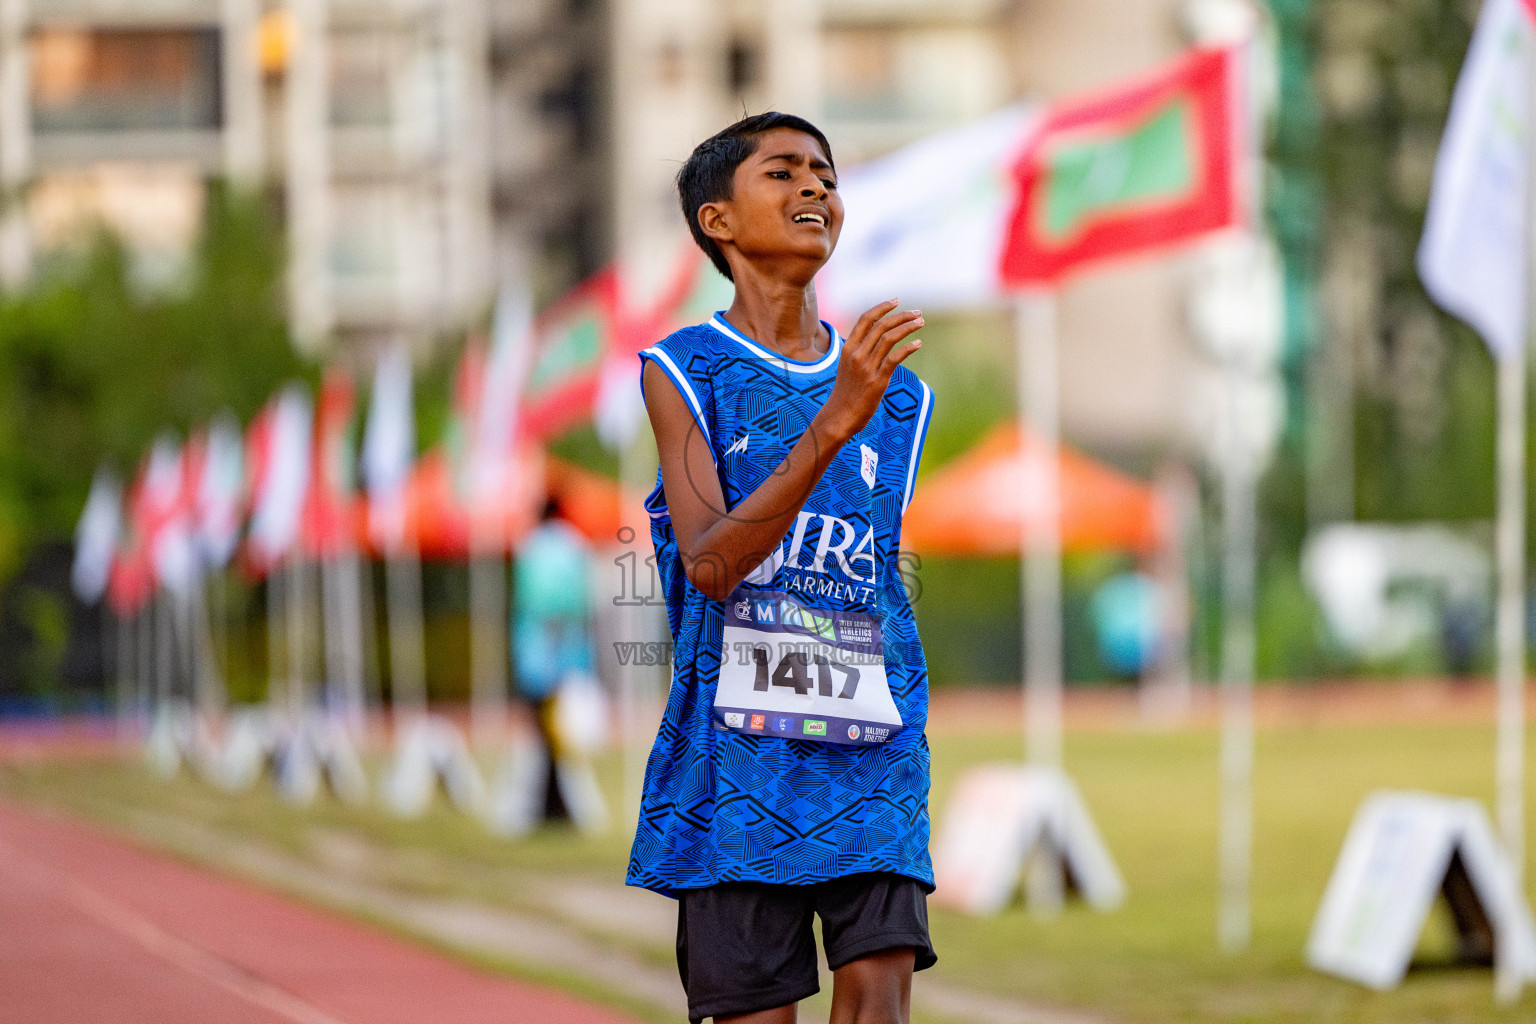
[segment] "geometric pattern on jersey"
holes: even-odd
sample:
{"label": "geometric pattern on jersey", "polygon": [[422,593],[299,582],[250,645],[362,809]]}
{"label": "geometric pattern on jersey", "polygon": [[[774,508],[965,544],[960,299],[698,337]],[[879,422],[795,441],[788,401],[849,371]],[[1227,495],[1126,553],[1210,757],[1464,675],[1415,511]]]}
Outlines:
{"label": "geometric pattern on jersey", "polygon": [[[778,548],[785,561],[760,588],[785,592],[817,607],[873,615],[882,627],[887,682],[905,728],[884,745],[850,746],[718,729],[711,716],[719,670],[724,607],[695,589],[683,571],[660,476],[646,503],[674,648],[673,674],[666,709],[647,763],[639,817],[626,882],[667,894],[729,881],[806,884],[861,872],[892,871],[933,887],[929,842],[928,675],[899,561],[901,518],[910,499],[932,403],[932,390],[904,366],[898,366],[871,422],[836,455]],[[664,372],[684,397],[697,426],[688,443],[708,444],[728,510],[752,493],[783,460],[829,396],[843,340],[828,324],[832,342],[823,358],[810,362],[791,361],[757,345],[727,322],[722,312],[704,324],[680,330],[640,354]],[[846,529],[858,539],[872,533],[872,559],[852,558],[855,542],[843,544]],[[874,454],[873,483],[867,482],[868,448]]]}

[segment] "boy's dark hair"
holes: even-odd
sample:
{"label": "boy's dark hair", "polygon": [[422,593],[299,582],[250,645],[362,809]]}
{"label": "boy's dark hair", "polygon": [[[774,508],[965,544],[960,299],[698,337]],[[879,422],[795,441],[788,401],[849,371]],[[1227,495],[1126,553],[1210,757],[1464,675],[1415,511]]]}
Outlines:
{"label": "boy's dark hair", "polygon": [[694,240],[726,280],[733,280],[729,266],[717,245],[703,233],[696,215],[704,204],[731,198],[734,174],[740,164],[755,153],[762,135],[775,129],[786,128],[807,134],[819,143],[829,164],[834,163],[830,147],[824,134],[807,120],[795,115],[771,111],[747,117],[724,129],[699,144],[693,151],[678,173],[676,181],[682,211]]}

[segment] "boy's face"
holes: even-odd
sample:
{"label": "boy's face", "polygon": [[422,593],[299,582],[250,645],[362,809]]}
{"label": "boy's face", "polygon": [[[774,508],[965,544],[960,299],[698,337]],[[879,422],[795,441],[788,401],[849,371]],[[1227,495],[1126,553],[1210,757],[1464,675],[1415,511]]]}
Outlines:
{"label": "boy's face", "polygon": [[791,128],[774,129],[760,137],[756,151],[735,169],[732,199],[701,207],[701,224],[716,241],[729,241],[750,261],[792,258],[814,263],[817,269],[832,255],[843,220],[843,204],[836,190],[836,175],[816,139]]}

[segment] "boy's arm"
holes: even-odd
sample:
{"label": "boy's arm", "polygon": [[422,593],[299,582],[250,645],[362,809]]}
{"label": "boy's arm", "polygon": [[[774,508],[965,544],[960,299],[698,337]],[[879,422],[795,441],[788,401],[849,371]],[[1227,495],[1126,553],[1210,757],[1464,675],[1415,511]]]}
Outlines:
{"label": "boy's arm", "polygon": [[922,343],[900,344],[924,323],[918,311],[895,313],[896,299],[867,310],[844,343],[835,382],[828,400],[776,470],[734,509],[727,509],[708,442],[700,433],[680,392],[651,361],[645,363],[642,387],[657,442],[666,501],[686,573],[694,586],[711,599],[725,601],[745,577],[779,546],[818,481],[843,444],[867,424],[878,407],[894,369]]}

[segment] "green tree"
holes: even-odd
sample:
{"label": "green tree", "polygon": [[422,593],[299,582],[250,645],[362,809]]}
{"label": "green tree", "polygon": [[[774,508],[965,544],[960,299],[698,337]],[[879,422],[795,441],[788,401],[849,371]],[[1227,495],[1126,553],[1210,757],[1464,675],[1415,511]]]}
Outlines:
{"label": "green tree", "polygon": [[129,477],[157,433],[168,428],[183,434],[228,407],[245,422],[284,380],[308,374],[288,341],[280,287],[283,246],[276,213],[262,197],[234,194],[216,185],[210,188],[203,229],[193,253],[187,280],[176,291],[147,294],[131,282],[129,254],[118,241],[103,232],[84,253],[56,260],[29,290],[0,296],[0,582],[10,577],[38,544],[69,537],[96,466],[105,459]]}
{"label": "green tree", "polygon": [[1482,344],[1464,325],[1438,311],[1425,295],[1414,266],[1437,152],[1455,80],[1466,54],[1478,4],[1467,0],[1316,0],[1317,80],[1321,111],[1319,149],[1327,224],[1335,228],[1334,243],[1348,230],[1368,247],[1371,275],[1356,285],[1367,290],[1366,305],[1378,313],[1355,357],[1358,400],[1356,422],[1356,511],[1361,519],[1388,520],[1481,518],[1491,515],[1493,495],[1492,365]]}

